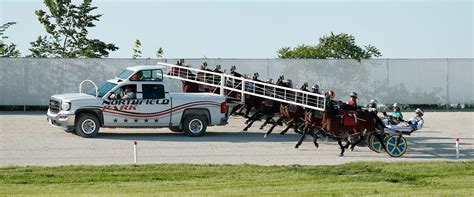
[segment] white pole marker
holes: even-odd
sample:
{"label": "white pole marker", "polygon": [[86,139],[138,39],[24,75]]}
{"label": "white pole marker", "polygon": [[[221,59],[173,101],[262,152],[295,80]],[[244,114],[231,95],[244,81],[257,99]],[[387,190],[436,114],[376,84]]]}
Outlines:
{"label": "white pole marker", "polygon": [[137,141],[134,141],[134,163],[137,163],[138,162],[137,157]]}
{"label": "white pole marker", "polygon": [[459,138],[456,138],[456,158],[459,159]]}

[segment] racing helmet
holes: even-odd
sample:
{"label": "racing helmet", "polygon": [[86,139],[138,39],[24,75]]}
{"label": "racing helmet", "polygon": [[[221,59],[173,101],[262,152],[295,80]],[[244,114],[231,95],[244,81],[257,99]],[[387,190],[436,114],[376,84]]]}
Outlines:
{"label": "racing helmet", "polygon": [[352,92],[351,94],[350,92],[350,97],[353,98],[357,98],[358,96],[356,92]]}
{"label": "racing helmet", "polygon": [[316,84],[311,87],[313,88],[311,88],[313,93],[318,93],[319,91],[319,86],[320,85]]}
{"label": "racing helmet", "polygon": [[201,64],[201,69],[207,69],[207,62],[203,62],[202,66]]}
{"label": "racing helmet", "polygon": [[253,79],[258,79],[259,75],[258,71],[257,73],[256,71],[253,76]]}
{"label": "racing helmet", "polygon": [[231,72],[235,72],[236,68],[236,66],[234,64],[230,69]]}
{"label": "racing helmet", "polygon": [[419,114],[424,115],[424,110],[423,110],[419,108],[418,107],[415,111],[415,113],[421,113]]}
{"label": "racing helmet", "polygon": [[375,99],[371,99],[369,102],[369,106],[375,108],[377,107],[378,101]]}
{"label": "racing helmet", "polygon": [[327,92],[327,93],[330,98],[334,98],[335,96],[335,92],[331,90]]}
{"label": "racing helmet", "polygon": [[293,87],[293,83],[291,79],[287,79],[286,82],[286,83],[289,87]]}
{"label": "racing helmet", "polygon": [[400,109],[400,104],[398,103],[394,103],[392,106],[393,108]]}

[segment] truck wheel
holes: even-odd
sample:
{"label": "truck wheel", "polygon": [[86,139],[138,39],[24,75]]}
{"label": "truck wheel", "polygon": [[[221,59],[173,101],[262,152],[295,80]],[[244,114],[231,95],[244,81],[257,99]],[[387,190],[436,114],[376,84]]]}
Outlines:
{"label": "truck wheel", "polygon": [[205,118],[203,116],[195,115],[191,115],[187,117],[186,117],[183,123],[183,130],[185,135],[188,136],[195,137],[202,136],[205,132],[207,127],[207,123]]}
{"label": "truck wheel", "polygon": [[182,131],[179,127],[173,126],[174,127],[169,127],[169,129],[173,132],[182,132]]}
{"label": "truck wheel", "polygon": [[96,116],[89,114],[80,114],[78,118],[75,125],[75,130],[78,135],[86,138],[90,138],[96,136],[98,133],[100,125],[99,121]]}

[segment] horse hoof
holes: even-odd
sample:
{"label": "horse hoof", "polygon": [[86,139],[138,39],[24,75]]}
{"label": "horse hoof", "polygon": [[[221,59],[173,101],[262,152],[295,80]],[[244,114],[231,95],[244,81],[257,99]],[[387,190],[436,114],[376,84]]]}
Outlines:
{"label": "horse hoof", "polygon": [[245,132],[249,129],[246,128],[244,128],[243,131]]}
{"label": "horse hoof", "polygon": [[345,155],[343,154],[338,155],[341,157],[342,157]]}
{"label": "horse hoof", "polygon": [[316,148],[319,148],[319,144],[317,143],[314,144]]}
{"label": "horse hoof", "polygon": [[269,135],[267,134],[265,134],[264,137],[265,138]]}
{"label": "horse hoof", "polygon": [[299,147],[298,143],[296,146],[295,144],[295,148],[298,149]]}
{"label": "horse hoof", "polygon": [[262,127],[258,128],[261,130],[264,128]]}
{"label": "horse hoof", "polygon": [[354,148],[351,148],[351,151],[354,151]]}
{"label": "horse hoof", "polygon": [[282,132],[281,131],[280,135],[284,135],[286,133]]}

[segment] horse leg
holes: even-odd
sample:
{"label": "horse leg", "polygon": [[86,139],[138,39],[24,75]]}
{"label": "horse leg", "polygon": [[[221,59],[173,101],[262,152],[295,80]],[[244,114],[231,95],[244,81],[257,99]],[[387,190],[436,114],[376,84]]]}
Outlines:
{"label": "horse leg", "polygon": [[299,126],[297,121],[292,121],[295,122],[293,126],[294,126],[294,129],[295,133],[303,134],[303,132],[299,131],[298,128]]}
{"label": "horse leg", "polygon": [[267,116],[267,117],[264,123],[261,125],[260,130],[261,130],[268,124],[272,117],[271,116]]}
{"label": "horse leg", "polygon": [[243,106],[236,110],[237,115],[238,114],[242,114],[243,116],[243,111],[247,106],[245,103]]}
{"label": "horse leg", "polygon": [[319,136],[318,136],[320,132],[319,128],[315,133],[314,130],[312,131],[314,136],[313,137],[313,142],[317,149],[318,147],[319,149],[319,145],[317,141],[319,138]]}
{"label": "horse leg", "polygon": [[290,121],[289,125],[279,134],[282,135],[283,135],[293,126],[294,122],[292,121]]}
{"label": "horse leg", "polygon": [[364,140],[364,139],[363,135],[361,135],[359,140],[352,144],[350,148],[352,152],[354,150],[355,146]]}
{"label": "horse leg", "polygon": [[278,125],[278,123],[283,121],[283,118],[280,117],[276,122],[273,126],[272,124],[272,126],[267,132],[264,136],[265,137],[267,137],[271,132],[272,134],[273,129]]}
{"label": "horse leg", "polygon": [[249,119],[250,121],[243,130],[243,131],[247,131],[249,127],[250,128],[254,122],[263,116],[263,114],[257,112],[256,114]]}
{"label": "horse leg", "polygon": [[340,138],[338,138],[338,143],[341,149],[341,151],[340,156],[344,156],[345,147],[342,145],[342,139]]}
{"label": "horse leg", "polygon": [[246,124],[250,123],[251,121],[256,119],[259,114],[260,116],[260,114],[258,111],[254,113],[251,117],[247,117],[247,119],[245,123]]}
{"label": "horse leg", "polygon": [[303,134],[300,138],[296,145],[295,144],[295,148],[297,148],[301,145],[304,140],[310,129],[307,127],[305,127],[303,133]]}
{"label": "horse leg", "polygon": [[249,117],[250,112],[253,107],[254,106],[247,106],[246,109],[246,111],[244,115],[245,118]]}
{"label": "horse leg", "polygon": [[236,113],[238,110],[239,109],[243,106],[239,105],[236,105],[231,111],[229,115],[230,116],[236,115]]}
{"label": "horse leg", "polygon": [[344,141],[346,142],[346,145],[343,147],[346,149],[348,149],[351,144],[351,141],[350,143],[349,139],[346,138]]}

